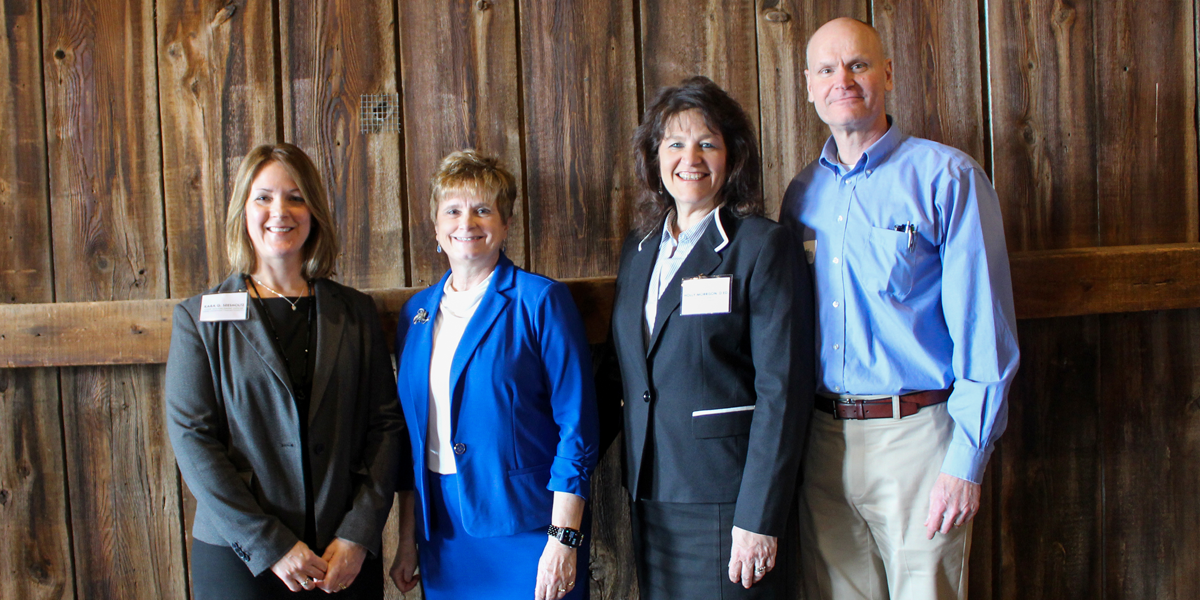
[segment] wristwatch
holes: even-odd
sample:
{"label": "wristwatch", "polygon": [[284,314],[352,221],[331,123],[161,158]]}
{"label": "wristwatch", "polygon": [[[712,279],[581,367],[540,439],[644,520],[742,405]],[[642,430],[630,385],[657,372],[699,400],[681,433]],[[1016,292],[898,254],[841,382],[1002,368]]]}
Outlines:
{"label": "wristwatch", "polygon": [[579,530],[550,525],[547,531],[549,536],[556,539],[562,544],[571,548],[579,548],[583,542],[584,536]]}

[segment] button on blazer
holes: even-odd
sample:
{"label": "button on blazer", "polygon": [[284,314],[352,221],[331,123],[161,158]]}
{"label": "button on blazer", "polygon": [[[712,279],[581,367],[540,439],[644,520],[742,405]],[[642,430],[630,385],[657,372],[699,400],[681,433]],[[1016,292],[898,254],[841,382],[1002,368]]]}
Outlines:
{"label": "button on blazer", "polygon": [[[299,418],[285,364],[270,331],[251,301],[246,321],[200,322],[201,295],[190,298],[176,306],[165,383],[167,427],[183,478],[198,501],[192,536],[209,544],[232,547],[256,576],[270,567],[297,543],[305,528],[305,488],[301,477],[304,452],[309,453],[318,549],[338,537],[359,543],[378,556],[402,461],[403,420],[395,403],[394,374],[374,304],[370,296],[328,280],[315,280],[315,361],[308,417],[308,449],[301,446]],[[233,275],[207,293],[246,291],[241,275]]]}
{"label": "button on blazer", "polygon": [[[734,524],[749,531],[779,537],[785,528],[811,411],[814,385],[812,298],[808,270],[802,267],[790,231],[763,217],[739,218],[723,206],[658,299],[656,319],[648,343],[644,341],[645,311],[649,282],[657,257],[663,226],[645,236],[630,235],[623,247],[615,293],[612,336],[616,368],[608,361],[605,388],[623,399],[626,487],[634,497],[669,502],[700,503],[736,502]],[[730,312],[723,314],[681,315],[681,281],[697,277],[730,276]]]}
{"label": "button on blazer", "polygon": [[[476,537],[502,536],[549,526],[555,490],[589,498],[591,475],[598,459],[597,413],[590,352],[580,315],[566,286],[545,277],[520,270],[502,253],[489,286],[468,324],[453,356],[450,375],[451,403],[451,435],[466,533]],[[399,399],[408,423],[421,532],[429,539],[428,471],[426,465],[430,365],[434,325],[449,271],[438,283],[414,295],[403,307],[396,335]]]}

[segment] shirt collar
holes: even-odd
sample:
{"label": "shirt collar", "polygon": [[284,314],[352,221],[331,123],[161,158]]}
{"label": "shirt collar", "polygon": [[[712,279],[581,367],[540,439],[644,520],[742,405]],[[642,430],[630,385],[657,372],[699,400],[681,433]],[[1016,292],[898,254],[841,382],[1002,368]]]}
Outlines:
{"label": "shirt collar", "polygon": [[897,146],[908,137],[894,122],[894,116],[887,115],[888,131],[868,148],[856,164],[849,167],[842,166],[838,159],[836,140],[832,135],[828,138],[822,150],[819,160],[821,164],[836,174],[841,174],[841,170],[845,168],[847,175],[861,169],[873,170],[886,159]]}

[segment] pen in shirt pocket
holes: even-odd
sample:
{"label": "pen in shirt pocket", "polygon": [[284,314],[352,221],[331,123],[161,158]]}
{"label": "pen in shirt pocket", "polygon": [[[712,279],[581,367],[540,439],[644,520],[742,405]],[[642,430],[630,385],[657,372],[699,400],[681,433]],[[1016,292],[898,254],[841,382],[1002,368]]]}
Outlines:
{"label": "pen in shirt pocket", "polygon": [[906,223],[901,225],[897,225],[893,227],[893,230],[907,234],[907,249],[910,253],[915,247],[917,226],[910,221],[906,221]]}

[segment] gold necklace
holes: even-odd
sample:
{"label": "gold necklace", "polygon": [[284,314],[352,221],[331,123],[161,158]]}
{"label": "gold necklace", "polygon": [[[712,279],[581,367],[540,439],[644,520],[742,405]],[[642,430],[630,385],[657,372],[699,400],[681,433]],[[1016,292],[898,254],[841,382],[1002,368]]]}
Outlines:
{"label": "gold necklace", "polygon": [[277,296],[284,299],[291,307],[292,311],[296,311],[299,298],[294,302],[287,297],[263,283],[255,278],[251,275],[251,279],[258,285],[266,289]]}

